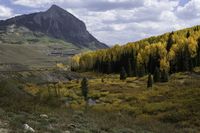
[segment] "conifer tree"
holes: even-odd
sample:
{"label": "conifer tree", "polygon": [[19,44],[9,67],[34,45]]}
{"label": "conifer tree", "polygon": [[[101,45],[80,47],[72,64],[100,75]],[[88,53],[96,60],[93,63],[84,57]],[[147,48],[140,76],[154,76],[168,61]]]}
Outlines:
{"label": "conifer tree", "polygon": [[171,47],[173,43],[173,37],[172,39],[174,32],[171,32],[167,41],[167,47],[166,48],[169,53]]}
{"label": "conifer tree", "polygon": [[154,72],[154,75],[153,76],[154,82],[160,82],[160,80],[161,76],[160,71],[158,67],[157,66]]}
{"label": "conifer tree", "polygon": [[161,74],[161,82],[168,82],[169,80],[169,76],[167,71],[165,70],[163,70]]}
{"label": "conifer tree", "polygon": [[189,38],[190,36],[190,32],[188,31],[186,35],[186,38]]}
{"label": "conifer tree", "polygon": [[137,59],[134,54],[133,59],[132,65],[133,67],[133,76],[137,76]]}
{"label": "conifer tree", "polygon": [[127,73],[129,78],[130,77],[132,76],[132,70],[131,63],[131,59],[129,59],[128,62],[128,70],[127,68],[128,71]]}
{"label": "conifer tree", "polygon": [[198,45],[197,51],[196,62],[197,66],[199,66],[200,64],[200,39],[199,37],[197,41]]}
{"label": "conifer tree", "polygon": [[113,71],[112,70],[111,62],[107,62],[108,65],[107,70],[107,74],[109,74]]}
{"label": "conifer tree", "polygon": [[139,77],[143,77],[145,74],[145,68],[142,66],[140,66],[138,70],[138,75]]}
{"label": "conifer tree", "polygon": [[88,90],[89,92],[88,87],[88,82],[87,78],[84,77],[81,83],[81,88],[82,94],[84,98],[85,101],[89,100],[88,99]]}
{"label": "conifer tree", "polygon": [[192,28],[175,32],[171,32],[170,34],[165,34],[158,37],[153,37],[136,42],[132,43],[128,43],[127,45],[121,46],[116,46],[112,48],[103,50],[98,50],[95,52],[87,52],[79,55],[75,55],[72,59],[72,70],[83,71],[94,71],[106,73],[121,73],[121,68],[123,65],[126,73],[127,71],[128,76],[137,76],[141,77],[148,73],[154,74],[153,79],[157,82],[157,78],[155,70],[157,66],[160,70],[167,70],[166,72],[160,72],[160,77],[161,81],[167,81],[168,74],[168,69],[170,74],[176,72],[192,70],[196,66],[200,65],[200,27],[196,27]]}
{"label": "conifer tree", "polygon": [[120,74],[120,80],[126,80],[127,75],[124,67],[122,67]]}
{"label": "conifer tree", "polygon": [[153,82],[151,74],[149,74],[147,84],[147,88],[149,88],[153,86]]}
{"label": "conifer tree", "polygon": [[190,64],[190,55],[188,46],[185,46],[184,51],[183,55],[182,53],[183,58],[182,63],[183,61],[183,65],[182,68],[183,66],[183,71],[188,71],[190,68],[189,64],[190,66],[189,62]]}

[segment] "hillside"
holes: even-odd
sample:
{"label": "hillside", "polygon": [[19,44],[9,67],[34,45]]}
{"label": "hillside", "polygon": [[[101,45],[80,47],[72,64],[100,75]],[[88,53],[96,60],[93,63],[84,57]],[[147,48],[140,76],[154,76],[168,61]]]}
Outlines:
{"label": "hillside", "polygon": [[79,86],[81,85],[80,80],[76,79],[65,82],[57,82],[39,84],[30,79],[32,78],[31,74],[15,73],[25,80],[19,81],[14,78],[0,83],[0,106],[0,129],[4,130],[8,129],[16,133],[20,133],[25,131],[23,126],[25,123],[32,127],[37,132],[56,132],[60,133],[67,132],[73,133],[82,132],[92,133],[96,132],[113,133],[139,133],[143,132],[148,133],[170,133],[168,132],[181,133],[185,132],[192,133],[199,133],[200,129],[199,126],[200,114],[199,110],[200,94],[199,88],[200,84],[199,68],[195,68],[195,73],[179,73],[171,75],[170,79],[168,83],[156,83],[153,87],[148,89],[146,88],[147,76],[140,78],[133,77],[129,78],[125,81],[119,80],[119,75],[113,74],[81,73],[80,75],[89,78],[89,100],[87,108]]}
{"label": "hillside", "polygon": [[11,70],[15,70],[19,68],[22,69],[27,69],[30,67],[34,68],[35,67],[50,67],[55,66],[56,62],[66,62],[67,58],[72,55],[88,49],[81,49],[77,47],[70,43],[57,39],[51,38],[41,33],[37,32],[33,32],[28,29],[24,27],[17,27],[16,25],[13,25],[6,27],[6,29],[0,29],[0,55],[1,53],[0,60],[0,70],[2,71]]}
{"label": "hillside", "polygon": [[200,26],[194,26],[196,27],[189,28],[174,32],[164,34],[160,36],[148,38],[140,41],[136,42],[129,43],[123,46],[119,46],[117,45],[112,48],[104,50],[98,50],[94,52],[86,52],[85,54],[81,54],[77,55],[72,58],[72,70],[79,71],[94,71],[106,73],[119,73],[123,67],[129,76],[137,76],[141,77],[148,73],[153,74],[157,68],[164,74],[169,73],[171,74],[177,72],[190,71],[196,66],[200,65]]}
{"label": "hillside", "polygon": [[47,11],[35,13],[24,15],[14,17],[6,20],[0,21],[0,28],[2,29],[8,26],[15,25],[18,27],[25,27],[31,31],[34,32],[39,32],[44,34],[47,36],[62,40],[70,43],[75,45],[76,47],[92,49],[92,50],[97,49],[108,48],[108,46],[100,42],[88,32],[84,23],[80,20],[65,10],[55,5],[52,5]]}
{"label": "hillside", "polygon": [[4,71],[15,70],[13,71],[47,68],[55,67],[57,63],[69,64],[68,58],[76,54],[86,51],[108,48],[105,44],[101,43],[88,32],[84,23],[80,20],[65,10],[55,5],[54,5],[46,11],[18,16],[5,20],[1,20],[0,23],[0,71]]}

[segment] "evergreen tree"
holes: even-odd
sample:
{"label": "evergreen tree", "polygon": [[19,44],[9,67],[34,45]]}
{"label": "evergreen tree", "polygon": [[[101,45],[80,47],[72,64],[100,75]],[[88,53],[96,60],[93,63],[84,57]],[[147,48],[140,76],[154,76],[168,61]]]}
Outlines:
{"label": "evergreen tree", "polygon": [[147,84],[147,88],[148,88],[152,87],[153,83],[152,77],[151,74],[149,74]]}
{"label": "evergreen tree", "polygon": [[120,80],[126,80],[127,75],[124,67],[122,67],[120,74]]}
{"label": "evergreen tree", "polygon": [[198,45],[197,52],[196,60],[197,66],[200,66],[200,39],[199,37],[197,41]]}
{"label": "evergreen tree", "polygon": [[87,78],[84,77],[81,83],[81,86],[82,94],[86,102],[88,99],[88,82]]}
{"label": "evergreen tree", "polygon": [[[200,65],[200,27],[194,27],[194,28],[182,30],[181,31],[173,32],[162,35],[158,37],[152,37],[137,42],[129,43],[123,46],[116,46],[112,48],[103,50],[98,50],[95,52],[89,52],[77,55],[72,58],[72,70],[81,71],[95,71],[105,73],[121,73],[121,68],[123,65],[126,73],[127,71],[128,76],[137,76],[141,77],[149,73],[153,74],[153,78],[157,83],[157,78],[155,70],[157,66],[160,70],[169,70],[170,75],[171,74],[176,72],[192,70],[196,66]],[[162,75],[162,80],[166,81],[165,75],[169,75],[160,71],[160,75]]]}
{"label": "evergreen tree", "polygon": [[180,67],[183,67],[183,71],[188,71],[190,68],[190,64],[188,63],[192,63],[190,61],[190,54],[188,46],[185,46],[184,51],[185,52],[181,55],[183,56],[182,59],[183,57],[182,63],[183,61],[183,66]]}
{"label": "evergreen tree", "polygon": [[107,74],[109,74],[113,71],[112,70],[111,62],[107,62],[108,65],[107,70]]}
{"label": "evergreen tree", "polygon": [[145,68],[142,66],[141,65],[138,69],[138,77],[143,77],[145,74]]}
{"label": "evergreen tree", "polygon": [[153,76],[154,82],[160,82],[160,80],[161,76],[160,71],[158,67],[157,66],[154,72],[154,75]]}
{"label": "evergreen tree", "polygon": [[131,59],[129,59],[128,62],[128,70],[127,68],[128,72],[127,75],[128,73],[128,77],[131,77],[132,75],[132,70],[131,63]]}
{"label": "evergreen tree", "polygon": [[132,61],[133,71],[133,76],[137,76],[137,59],[134,54],[133,63]]}
{"label": "evergreen tree", "polygon": [[190,36],[190,32],[188,31],[186,35],[186,38],[189,38]]}
{"label": "evergreen tree", "polygon": [[147,70],[148,68],[148,73],[152,73],[153,69],[153,64],[152,66],[153,62],[152,55],[150,53],[149,58],[148,64],[147,68],[148,66]]}
{"label": "evergreen tree", "polygon": [[174,32],[171,32],[167,41],[167,47],[166,48],[169,53],[171,47],[173,43],[173,37],[172,39]]}
{"label": "evergreen tree", "polygon": [[168,82],[169,80],[169,76],[167,71],[163,70],[161,74],[161,82]]}
{"label": "evergreen tree", "polygon": [[197,62],[193,61],[194,59],[193,58],[189,58],[189,71],[192,71],[194,66],[196,65],[193,65]]}

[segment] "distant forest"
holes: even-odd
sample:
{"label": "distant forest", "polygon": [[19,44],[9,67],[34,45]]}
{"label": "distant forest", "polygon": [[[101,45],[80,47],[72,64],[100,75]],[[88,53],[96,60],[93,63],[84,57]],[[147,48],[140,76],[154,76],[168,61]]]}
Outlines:
{"label": "distant forest", "polygon": [[117,45],[109,49],[95,51],[83,53],[72,57],[71,65],[73,71],[93,71],[97,72],[110,74],[111,73],[119,73],[123,67],[128,75],[129,76],[136,76],[141,77],[149,73],[153,74],[158,69],[161,73],[167,73],[171,74],[176,72],[191,71],[195,67],[200,65],[200,26],[196,26],[194,27],[165,34],[156,37],[152,37],[136,42],[129,43],[123,46]]}

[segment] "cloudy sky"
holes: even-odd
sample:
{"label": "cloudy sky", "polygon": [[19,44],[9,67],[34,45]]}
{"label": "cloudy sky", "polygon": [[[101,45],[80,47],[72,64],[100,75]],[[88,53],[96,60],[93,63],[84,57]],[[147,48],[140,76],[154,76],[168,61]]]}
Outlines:
{"label": "cloudy sky", "polygon": [[117,44],[124,44],[128,42],[139,40],[150,36],[157,35],[167,32],[191,26],[200,24],[200,0],[0,0],[0,19],[5,19],[14,16],[22,14],[27,14],[33,12],[44,11],[49,8],[52,4],[56,4],[60,6],[73,14],[78,17],[85,22],[89,31],[97,38],[101,41],[110,45]]}

